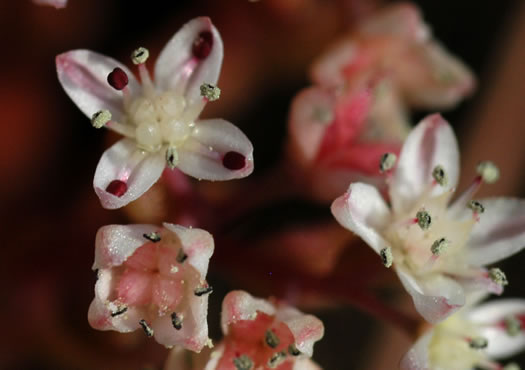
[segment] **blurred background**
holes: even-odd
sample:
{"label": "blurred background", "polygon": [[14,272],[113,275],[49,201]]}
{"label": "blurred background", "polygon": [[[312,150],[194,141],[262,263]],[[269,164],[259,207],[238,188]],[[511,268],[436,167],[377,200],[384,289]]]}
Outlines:
{"label": "blurred background", "polygon": [[[92,299],[95,275],[92,269],[95,232],[105,224],[141,221],[134,210],[109,211],[102,209],[92,187],[93,174],[101,154],[117,137],[95,129],[64,93],[56,77],[54,58],[58,53],[84,47],[113,57],[130,66],[129,53],[138,46],[148,47],[154,60],[165,43],[187,20],[200,15],[209,15],[224,39],[225,55],[220,81],[221,99],[205,108],[205,117],[222,117],[238,125],[254,143],[256,168],[252,179],[241,180],[235,184],[211,184],[206,191],[241,191],[246,180],[252,185],[283,158],[289,105],[296,92],[310,84],[307,73],[310,62],[358,21],[388,1],[342,0],[237,0],[149,1],[135,5],[131,1],[70,0],[66,9],[38,6],[27,0],[0,0],[0,32],[3,51],[0,60],[0,174],[0,205],[2,230],[0,284],[3,298],[0,303],[3,333],[0,340],[0,369],[161,369],[168,351],[139,333],[127,334],[94,331],[87,323],[87,309]],[[464,187],[473,177],[477,161],[490,158],[499,165],[503,176],[497,184],[482,188],[484,195],[524,196],[525,140],[521,130],[525,122],[525,3],[517,1],[471,1],[416,1],[438,40],[473,69],[480,81],[477,93],[444,116],[456,128],[462,148]],[[314,358],[324,369],[394,369],[411,342],[399,329],[375,319],[358,309],[340,305],[314,304],[304,308],[324,320],[326,337],[316,344]],[[282,229],[285,221],[291,225],[332,219],[328,207],[297,198],[272,204],[232,228],[235,234],[252,233],[252,238]],[[210,298],[209,321],[212,339],[220,338],[219,320],[221,299],[230,289],[246,289],[255,294],[269,294],[260,282],[251,286],[226,267],[215,269],[212,257],[209,280],[216,289]],[[523,253],[500,264],[510,280],[504,296],[525,296],[522,268],[525,257]],[[398,296],[396,303],[411,310],[411,302]],[[429,112],[414,112],[414,122]],[[217,235],[217,250],[221,249],[221,235]],[[524,366],[524,356],[516,360]]]}

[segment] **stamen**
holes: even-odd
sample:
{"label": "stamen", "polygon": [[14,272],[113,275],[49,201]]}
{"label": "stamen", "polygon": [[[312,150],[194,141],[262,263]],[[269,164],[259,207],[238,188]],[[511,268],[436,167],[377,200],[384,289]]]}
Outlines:
{"label": "stamen", "polygon": [[113,71],[108,74],[107,79],[108,84],[117,90],[122,90],[127,86],[129,81],[126,72],[121,69],[122,68],[116,67]]}
{"label": "stamen", "polygon": [[176,259],[177,262],[182,263],[188,258],[186,257],[188,257],[186,253],[185,254],[182,248],[180,249],[179,250]]}
{"label": "stamen", "polygon": [[282,351],[281,352],[277,352],[271,356],[271,357],[268,362],[268,366],[271,368],[275,368],[277,367],[285,360],[286,356],[286,352]]}
{"label": "stamen", "polygon": [[205,83],[200,86],[201,97],[202,96],[206,98],[210,101],[214,101],[218,99],[219,99],[221,91],[218,87],[211,84]]}
{"label": "stamen", "polygon": [[444,169],[441,165],[437,165],[432,171],[432,175],[434,179],[438,184],[442,186],[446,186],[448,183],[448,177]]}
{"label": "stamen", "polygon": [[505,274],[501,269],[497,268],[491,268],[489,271],[489,278],[495,283],[501,286],[505,286],[508,285],[508,281]]}
{"label": "stamen", "polygon": [[175,147],[171,146],[169,146],[166,151],[166,160],[167,164],[170,169],[174,169],[177,166],[179,158],[178,157],[178,153]]}
{"label": "stamen", "polygon": [[389,268],[392,266],[393,262],[393,258],[392,251],[391,247],[387,247],[380,250],[380,256],[385,267]]}
{"label": "stamen", "polygon": [[111,317],[115,317],[120,315],[126,312],[127,312],[128,308],[127,306],[118,306],[116,311],[111,312]]}
{"label": "stamen", "polygon": [[145,65],[146,64],[139,64],[138,66],[139,74],[145,94],[151,98],[155,95],[155,89],[148,70]]}
{"label": "stamen", "polygon": [[151,337],[154,335],[154,331],[143,318],[139,321],[139,323],[142,327],[147,337]]}
{"label": "stamen", "polygon": [[439,256],[449,247],[450,243],[446,238],[441,238],[434,241],[434,242],[431,247],[431,251],[434,256]]}
{"label": "stamen", "polygon": [[233,151],[228,151],[224,156],[222,160],[222,163],[224,167],[230,170],[238,170],[243,169],[246,165],[246,157],[240,153]]}
{"label": "stamen", "polygon": [[488,341],[486,338],[482,337],[475,337],[471,339],[470,338],[469,344],[471,348],[476,349],[485,349],[488,345]]}
{"label": "stamen", "polygon": [[91,120],[92,126],[98,129],[106,125],[106,123],[110,121],[112,117],[112,116],[109,110],[101,110],[93,114]]}
{"label": "stamen", "polygon": [[181,330],[182,326],[182,316],[178,316],[174,311],[171,315],[171,319],[173,327],[177,330]]}
{"label": "stamen", "polygon": [[198,59],[202,60],[209,56],[211,52],[213,44],[213,34],[209,31],[202,31],[194,41],[192,47],[192,54]]}
{"label": "stamen", "polygon": [[160,241],[161,239],[160,235],[156,232],[150,232],[152,233],[143,234],[143,237],[148,240],[155,243]]}
{"label": "stamen", "polygon": [[478,174],[482,177],[485,182],[491,184],[495,182],[499,179],[500,173],[498,168],[493,162],[489,161],[483,161],[478,164],[477,169]]}
{"label": "stamen", "polygon": [[279,345],[280,341],[276,334],[271,330],[269,330],[271,329],[267,330],[265,336],[265,340],[266,344],[272,348],[276,348]]}
{"label": "stamen", "polygon": [[211,293],[213,291],[213,287],[209,286],[205,287],[200,287],[195,289],[194,294],[197,296],[203,296],[203,295]]}
{"label": "stamen", "polygon": [[379,169],[381,173],[382,173],[389,170],[393,168],[396,162],[397,158],[397,156],[393,153],[385,153],[381,156],[380,160]]}
{"label": "stamen", "polygon": [[485,209],[483,205],[479,202],[474,200],[470,200],[467,205],[475,214],[479,214],[484,213]]}
{"label": "stamen", "polygon": [[521,331],[522,330],[522,326],[521,322],[516,316],[512,315],[507,317],[504,320],[504,325],[506,332],[509,336],[514,336],[518,335]]}
{"label": "stamen", "polygon": [[288,348],[288,352],[293,356],[297,356],[301,354],[301,353],[297,348],[295,344],[290,344]]}
{"label": "stamen", "polygon": [[521,367],[516,363],[509,363],[503,367],[503,370],[521,370]]}
{"label": "stamen", "polygon": [[250,357],[246,355],[242,355],[233,359],[234,366],[235,366],[237,370],[252,370],[253,366],[253,362]]}
{"label": "stamen", "polygon": [[143,47],[138,48],[132,52],[131,56],[132,62],[136,65],[142,64],[146,62],[146,61],[149,57],[149,50]]}
{"label": "stamen", "polygon": [[116,180],[111,181],[108,185],[105,190],[109,193],[114,195],[118,197],[121,197],[126,193],[127,189],[127,185],[125,182],[116,179]]}
{"label": "stamen", "polygon": [[416,213],[416,217],[418,225],[419,225],[422,230],[426,230],[430,228],[432,220],[431,216],[428,212],[424,210],[421,210]]}

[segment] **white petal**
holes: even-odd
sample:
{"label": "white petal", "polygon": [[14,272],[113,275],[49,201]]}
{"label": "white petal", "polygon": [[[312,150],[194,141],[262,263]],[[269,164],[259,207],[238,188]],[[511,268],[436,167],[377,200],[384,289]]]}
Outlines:
{"label": "white petal", "polygon": [[[165,156],[162,149],[155,153],[149,153],[141,151],[136,147],[135,142],[129,139],[122,139],[116,143],[104,152],[97,166],[93,184],[96,192],[104,208],[110,209],[114,209],[122,207],[141,196],[145,192],[157,181],[165,167]],[[114,180],[119,180],[127,183],[127,190],[123,195],[119,197],[107,192],[105,189]]]}
{"label": "white petal", "polygon": [[276,311],[275,307],[266,300],[257,298],[255,298],[248,293],[243,291],[232,291],[227,294],[223,300],[221,318],[221,325],[223,333],[227,335],[229,331],[229,325],[238,321],[245,320],[254,320],[257,316],[257,312],[261,312],[270,315],[274,315]]}
{"label": "white petal", "polygon": [[451,126],[437,113],[424,118],[411,132],[404,143],[390,186],[390,195],[393,207],[396,213],[401,213],[411,210],[413,204],[432,183],[432,172],[435,166],[442,165],[448,177],[448,182],[446,186],[435,185],[432,194],[437,195],[456,187],[459,176],[459,151],[457,142]]}
{"label": "white petal", "polygon": [[[232,124],[222,119],[211,119],[196,121],[196,126],[191,136],[178,151],[179,159],[178,168],[183,172],[198,179],[215,180],[227,180],[245,177],[249,175],[253,170],[253,147],[251,143],[241,130]],[[236,152],[245,157],[245,167],[234,171],[223,166],[223,157],[229,152]]]}
{"label": "white petal", "polygon": [[107,76],[114,68],[119,67],[127,74],[129,82],[128,85],[131,95],[140,91],[140,87],[134,76],[126,66],[111,58],[92,51],[79,49],[81,50],[74,50],[61,54],[56,57],[56,66],[59,81],[67,94],[85,115],[91,118],[93,114],[100,110],[105,109],[110,111],[114,120],[122,122],[123,112],[123,101],[122,92],[116,90],[109,85],[107,81]]}
{"label": "white petal", "polygon": [[525,200],[512,198],[492,198],[479,200],[485,208],[485,212],[481,214],[479,222],[474,225],[468,245],[468,252],[467,256],[469,263],[480,266],[493,263],[508,257],[522,250],[525,246]]}
{"label": "white petal", "polygon": [[[194,102],[201,99],[200,94],[200,87],[203,83],[216,84],[220,72],[223,55],[223,47],[222,40],[217,30],[213,25],[208,17],[198,17],[185,24],[172,38],[166,45],[160,54],[155,65],[155,78],[156,84],[164,90],[169,89],[174,90],[185,89],[184,95],[189,100],[188,103]],[[193,56],[192,49],[194,42],[202,31],[207,31],[211,32],[213,41],[210,54],[202,60],[200,60]]]}
{"label": "white petal", "polygon": [[417,341],[411,348],[403,357],[400,363],[400,370],[430,370],[429,355],[429,347],[433,334],[433,330],[430,330],[417,340]]}
{"label": "white petal", "polygon": [[334,87],[343,85],[346,80],[344,73],[344,68],[354,62],[359,56],[359,47],[355,42],[346,39],[334,45],[324,53],[313,63],[310,74],[313,82],[323,86]]}
{"label": "white petal", "polygon": [[423,317],[427,321],[434,324],[440,322],[463,306],[465,303],[465,296],[462,286],[453,280],[440,275],[433,275],[423,278],[417,278],[413,276],[407,271],[397,266],[396,271],[403,285],[412,298],[416,309]]}
{"label": "white petal", "polygon": [[322,370],[322,368],[309,358],[307,357],[299,357],[301,358],[296,358],[293,365],[292,370]]}
{"label": "white petal", "polygon": [[361,183],[352,183],[345,194],[335,200],[332,204],[331,209],[332,213],[336,219],[341,225],[357,234],[371,247],[378,253],[384,248],[389,246],[388,242],[381,236],[379,232],[386,224],[390,218],[390,211],[382,197],[376,188],[370,185]]}
{"label": "white petal", "polygon": [[96,234],[95,259],[93,269],[105,269],[121,265],[129,257],[134,253],[136,249],[148,242],[143,235],[159,230],[159,226],[135,224],[136,225],[109,225],[101,227]]}
{"label": "white petal", "polygon": [[521,331],[517,336],[510,336],[505,332],[504,328],[493,324],[501,323],[504,318],[511,315],[525,315],[525,300],[521,299],[505,299],[486,303],[474,308],[468,312],[468,318],[472,321],[480,325],[481,335],[488,339],[488,346],[486,350],[488,355],[495,358],[503,358],[511,356],[525,349],[525,332]]}
{"label": "white petal", "polygon": [[210,233],[204,230],[196,228],[188,228],[178,225],[163,223],[165,228],[175,233],[181,242],[184,251],[188,257],[188,263],[190,264],[199,272],[202,279],[206,277],[209,262],[214,250],[214,240]]}

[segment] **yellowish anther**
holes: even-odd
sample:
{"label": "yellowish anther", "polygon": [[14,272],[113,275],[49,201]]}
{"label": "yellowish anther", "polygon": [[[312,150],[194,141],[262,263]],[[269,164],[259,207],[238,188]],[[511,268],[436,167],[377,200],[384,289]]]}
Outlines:
{"label": "yellowish anther", "polygon": [[112,116],[109,110],[101,110],[93,114],[91,120],[92,126],[98,129],[104,126],[105,126],[105,124],[111,120]]}
{"label": "yellowish anther", "polygon": [[514,315],[510,315],[504,319],[505,328],[506,332],[509,336],[514,336],[518,335],[521,331],[522,329],[521,325],[521,321],[515,316]]}
{"label": "yellowish anther", "polygon": [[438,256],[439,256],[449,247],[450,243],[446,238],[442,238],[435,240],[431,247],[431,251],[433,255]]}
{"label": "yellowish anther", "polygon": [[286,352],[282,351],[281,352],[277,352],[272,355],[268,362],[268,367],[273,368],[277,368],[286,358]]}
{"label": "yellowish anther", "polygon": [[466,205],[475,213],[482,214],[485,210],[484,206],[479,202],[474,200],[472,200]]}
{"label": "yellowish anther", "polygon": [[379,169],[381,173],[382,173],[389,170],[393,168],[396,162],[397,158],[397,156],[393,153],[385,153],[381,156],[380,160]]}
{"label": "yellowish anther", "polygon": [[497,268],[491,268],[489,271],[489,278],[495,283],[501,286],[505,286],[508,285],[508,281],[505,274],[501,269]]}
{"label": "yellowish anther", "polygon": [[503,370],[521,370],[521,367],[516,363],[509,363],[503,367]]}
{"label": "yellowish anther", "polygon": [[424,210],[421,210],[416,213],[416,216],[418,224],[422,230],[426,230],[430,228],[432,222],[432,218],[428,212]]}
{"label": "yellowish anther", "polygon": [[149,57],[149,50],[143,47],[139,47],[132,52],[131,56],[132,62],[136,65],[142,64],[146,62]]}
{"label": "yellowish anther", "polygon": [[252,360],[249,356],[245,355],[241,355],[241,356],[234,358],[233,361],[234,365],[237,370],[252,370],[254,365]]}
{"label": "yellowish anther", "polygon": [[488,345],[488,341],[486,338],[482,337],[474,337],[476,338],[472,338],[469,344],[471,348],[476,349],[485,349]]}
{"label": "yellowish anther", "polygon": [[387,247],[380,250],[380,256],[384,266],[388,268],[389,268],[392,266],[393,262],[393,258],[392,251],[391,247]]}
{"label": "yellowish anther", "polygon": [[200,86],[201,97],[202,96],[206,98],[210,101],[214,101],[218,99],[219,99],[221,91],[217,86],[211,84],[205,83]]}
{"label": "yellowish anther", "polygon": [[280,341],[276,334],[270,329],[268,329],[265,334],[265,340],[266,344],[272,348],[275,348],[279,345]]}
{"label": "yellowish anther", "polygon": [[444,169],[441,165],[437,165],[432,171],[432,175],[434,179],[438,184],[442,186],[446,186],[448,183],[448,177]]}
{"label": "yellowish anther", "polygon": [[175,147],[171,146],[169,146],[166,151],[166,160],[167,164],[170,169],[174,169],[177,166],[178,162],[178,153]]}
{"label": "yellowish anther", "polygon": [[493,162],[489,161],[483,161],[478,164],[477,169],[478,174],[482,177],[484,182],[491,184],[496,182],[499,178],[500,174],[499,169]]}

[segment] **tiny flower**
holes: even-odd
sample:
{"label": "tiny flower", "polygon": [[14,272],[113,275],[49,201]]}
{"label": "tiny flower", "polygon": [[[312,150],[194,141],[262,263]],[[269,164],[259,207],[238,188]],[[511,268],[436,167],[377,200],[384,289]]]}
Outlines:
{"label": "tiny flower", "polygon": [[[375,187],[361,183],[352,183],[345,194],[332,203],[332,213],[341,225],[357,234],[379,254],[386,248],[391,248],[394,267],[404,287],[412,297],[417,310],[430,323],[439,322],[465,304],[465,291],[480,290],[501,294],[506,281],[505,275],[498,269],[487,270],[484,266],[499,261],[520,251],[525,245],[525,200],[509,198],[492,198],[479,200],[484,212],[477,205],[473,213],[471,199],[484,181],[483,175],[478,175],[468,189],[451,203],[459,177],[459,153],[457,143],[451,127],[438,115],[431,115],[426,118],[409,134],[388,184],[389,206]],[[436,180],[435,170],[438,166],[446,175],[448,181],[445,185]]]}
{"label": "tiny flower", "polygon": [[511,315],[518,317],[518,321],[525,323],[525,300],[519,299],[507,299],[482,304],[474,307],[468,306],[435,326],[423,335],[405,355],[402,360],[400,366],[401,370],[413,370],[470,369],[478,368],[498,370],[511,369],[512,363],[504,366],[494,360],[511,356],[525,349],[525,333],[522,329],[514,336],[509,335],[505,330],[505,317]]}
{"label": "tiny flower", "polygon": [[[95,172],[94,187],[103,207],[112,209],[121,207],[138,198],[156,182],[165,168],[172,169],[176,167],[186,174],[198,179],[223,180],[245,177],[253,171],[253,145],[238,128],[223,119],[198,120],[199,115],[207,103],[219,97],[219,90],[215,87],[222,63],[223,47],[219,33],[208,18],[203,17],[192,20],[181,28],[165,46],[156,62],[153,80],[146,67],[149,51],[142,47],[135,50],[130,57],[138,69],[141,85],[127,67],[110,58],[88,50],[74,50],[56,56],[56,65],[59,80],[67,94],[91,120],[95,127],[106,127],[126,137],[104,152]],[[201,86],[206,86],[205,97],[201,95]]]}
{"label": "tiny flower", "polygon": [[[88,318],[90,324],[94,329],[127,332],[142,329],[147,337],[153,337],[158,342],[168,347],[178,345],[193,351],[200,351],[208,341],[207,316],[208,294],[195,294],[195,289],[202,289],[208,286],[205,280],[209,260],[213,252],[213,240],[210,234],[203,230],[165,223],[162,228],[151,225],[131,225],[127,226],[113,225],[103,227],[97,232],[94,269],[98,269],[98,279],[95,286],[95,297],[89,309]],[[179,258],[182,253],[186,258]]]}

